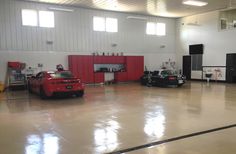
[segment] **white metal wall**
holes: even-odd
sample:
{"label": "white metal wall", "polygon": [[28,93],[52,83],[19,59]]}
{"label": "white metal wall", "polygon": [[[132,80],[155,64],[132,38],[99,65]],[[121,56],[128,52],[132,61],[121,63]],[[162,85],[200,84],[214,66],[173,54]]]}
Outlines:
{"label": "white metal wall", "polygon": [[[203,66],[226,66],[226,53],[235,53],[236,51],[235,45],[236,33],[236,29],[228,30],[219,30],[219,11],[214,11],[202,14],[187,17],[179,19],[177,22],[176,30],[177,29],[176,39],[177,61],[180,69],[182,66],[182,56],[189,54],[188,48],[190,44],[204,44]],[[197,22],[198,24],[197,26],[187,25],[185,24],[190,22],[193,23]]]}
{"label": "white metal wall", "polygon": [[[37,62],[37,58],[32,61],[29,56],[31,55],[38,57],[38,61],[42,60],[47,62],[46,66],[53,66],[60,62],[56,58],[63,59],[62,64],[67,66],[66,56],[70,54],[90,54],[93,52],[123,52],[127,55],[145,55],[145,64],[150,68],[155,69],[159,68],[161,62],[168,60],[170,58],[175,60],[175,19],[152,17],[148,17],[148,21],[164,22],[167,26],[167,35],[163,37],[151,36],[146,35],[146,21],[125,19],[130,14],[77,8],[73,8],[75,11],[71,13],[65,12],[55,12],[55,28],[49,29],[51,28],[28,27],[22,26],[21,15],[21,9],[26,9],[47,10],[50,5],[28,2],[9,0],[0,0],[0,54],[1,74],[5,69],[6,62],[14,60],[25,60],[29,66]],[[118,18],[118,33],[94,32],[92,22],[93,16],[101,16]],[[46,41],[53,41],[53,45],[47,45]],[[55,62],[51,60],[54,58],[48,56],[55,56]],[[118,45],[115,47],[111,47],[114,43]],[[1,75],[0,75],[0,79],[1,81],[4,75]],[[165,49],[160,47],[165,44]],[[49,69],[51,67],[45,67],[45,69]],[[57,53],[57,55],[53,54],[51,53]]]}

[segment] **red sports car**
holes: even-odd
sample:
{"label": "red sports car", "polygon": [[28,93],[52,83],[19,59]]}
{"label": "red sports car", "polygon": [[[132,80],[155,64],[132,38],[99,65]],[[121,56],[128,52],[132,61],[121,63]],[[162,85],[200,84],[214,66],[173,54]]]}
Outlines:
{"label": "red sports car", "polygon": [[84,86],[79,78],[74,77],[70,71],[42,71],[44,72],[39,72],[36,76],[32,76],[28,81],[28,88],[29,92],[33,92],[39,94],[42,99],[44,99],[50,97],[54,95],[61,94],[65,95],[63,94],[75,95],[79,97],[82,97],[84,93]]}

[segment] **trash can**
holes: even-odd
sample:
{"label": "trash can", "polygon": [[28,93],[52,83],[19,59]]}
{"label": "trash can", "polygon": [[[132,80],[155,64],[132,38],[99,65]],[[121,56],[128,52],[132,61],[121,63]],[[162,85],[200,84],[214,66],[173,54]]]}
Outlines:
{"label": "trash can", "polygon": [[207,80],[208,84],[210,80],[212,76],[212,74],[211,73],[206,73],[205,76]]}

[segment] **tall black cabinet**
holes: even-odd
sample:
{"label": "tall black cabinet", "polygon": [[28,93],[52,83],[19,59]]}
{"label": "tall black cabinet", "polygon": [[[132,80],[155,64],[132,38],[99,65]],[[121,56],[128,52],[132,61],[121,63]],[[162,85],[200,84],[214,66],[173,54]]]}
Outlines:
{"label": "tall black cabinet", "polygon": [[233,54],[227,54],[226,59],[226,81],[229,83],[236,83],[236,53],[231,53]]}
{"label": "tall black cabinet", "polygon": [[187,80],[190,80],[191,78],[191,56],[187,55],[189,56],[183,56],[183,64],[182,65],[183,69],[182,67],[183,73],[183,75],[185,75]]}

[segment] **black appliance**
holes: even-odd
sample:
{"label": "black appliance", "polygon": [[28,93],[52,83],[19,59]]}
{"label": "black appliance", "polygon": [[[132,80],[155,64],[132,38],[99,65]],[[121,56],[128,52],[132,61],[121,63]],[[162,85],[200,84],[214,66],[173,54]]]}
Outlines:
{"label": "black appliance", "polygon": [[203,54],[204,47],[203,44],[195,44],[193,45],[189,45],[189,53],[192,54]]}

